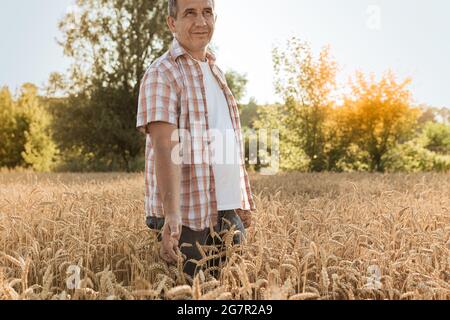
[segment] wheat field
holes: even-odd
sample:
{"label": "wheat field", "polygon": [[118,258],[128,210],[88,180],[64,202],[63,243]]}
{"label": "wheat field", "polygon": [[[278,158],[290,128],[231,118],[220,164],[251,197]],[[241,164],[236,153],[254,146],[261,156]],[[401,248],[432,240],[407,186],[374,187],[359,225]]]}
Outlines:
{"label": "wheat field", "polygon": [[[59,174],[3,173],[0,177],[0,299],[238,299],[242,300],[261,299],[450,299],[450,174],[331,174],[308,174],[296,173],[268,176],[251,175],[252,184],[258,209],[254,215],[254,224],[248,231],[247,242],[240,247],[229,247],[225,253],[227,260],[218,279],[211,275],[214,270],[205,269],[192,279],[180,272],[182,265],[167,265],[159,258],[156,237],[144,224],[144,174]],[[203,265],[218,252],[205,246],[203,259],[197,263]],[[229,244],[230,234],[225,236],[225,243]]]}

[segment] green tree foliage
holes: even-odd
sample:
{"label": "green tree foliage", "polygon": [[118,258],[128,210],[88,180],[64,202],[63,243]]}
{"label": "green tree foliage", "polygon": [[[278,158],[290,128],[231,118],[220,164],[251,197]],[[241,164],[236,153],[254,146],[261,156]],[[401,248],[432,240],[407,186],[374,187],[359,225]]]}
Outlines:
{"label": "green tree foliage", "polygon": [[55,156],[57,152],[56,146],[52,139],[50,130],[51,118],[45,107],[42,103],[38,96],[37,87],[31,84],[22,85],[21,94],[18,101],[20,123],[23,128],[25,141],[24,150],[21,154],[25,163],[35,171],[47,172],[51,170],[55,160]]}
{"label": "green tree foliage", "polygon": [[135,128],[137,106],[140,84],[146,69],[154,59],[161,55],[167,49],[172,37],[165,23],[166,9],[166,1],[160,0],[78,0],[76,10],[67,14],[59,24],[64,37],[60,42],[66,55],[73,59],[70,74],[70,85],[67,89],[71,94],[67,102],[59,105],[58,132],[61,139],[59,144],[64,152],[84,155],[84,162],[88,158],[103,163],[118,164],[120,169],[129,171],[142,168],[132,168],[137,158],[143,156],[145,147],[144,138]]}
{"label": "green tree foliage", "polygon": [[326,157],[326,169],[329,171],[347,172],[360,171],[364,171],[368,170],[369,156],[368,152],[360,147],[355,140],[353,123],[348,120],[352,119],[351,112],[346,108],[336,106],[329,109],[324,124],[324,132],[325,140],[324,153]]}
{"label": "green tree foliage", "polygon": [[316,59],[309,44],[292,37],[288,42],[286,50],[275,48],[273,52],[273,57],[276,80],[275,78],[276,91],[284,98],[287,114],[286,125],[294,143],[300,147],[309,158],[309,171],[321,171],[327,168],[327,156],[325,150],[327,139],[325,132],[326,117],[333,105],[333,97],[336,87],[336,80],[337,64],[332,58],[328,47],[323,48]]}
{"label": "green tree foliage", "polygon": [[[279,162],[280,170],[287,171],[307,171],[310,166],[310,159],[301,147],[299,136],[292,134],[290,129],[288,120],[289,114],[286,106],[282,105],[268,105],[258,107],[258,119],[253,123],[256,130],[254,138],[259,139],[258,133],[261,130],[266,130],[270,138],[272,130],[277,130],[279,133]],[[266,154],[258,154],[258,164],[255,169],[261,169],[268,160]],[[271,140],[269,139],[268,143],[269,147],[273,145]]]}
{"label": "green tree foliage", "polygon": [[419,137],[401,144],[400,144],[390,149],[383,157],[384,166],[387,172],[424,172],[428,171],[447,172],[450,170],[450,155],[444,155],[435,153],[427,149],[423,144],[424,140],[420,137]]}
{"label": "green tree foliage", "polygon": [[0,90],[0,167],[6,167],[13,168],[24,164],[21,154],[24,146],[24,136],[23,131],[20,131],[18,125],[18,120],[17,107],[8,88],[5,87]]}
{"label": "green tree foliage", "polygon": [[244,75],[232,70],[230,70],[225,73],[225,78],[226,76],[227,83],[235,98],[238,103],[241,103],[242,99],[246,93],[246,86],[248,82],[246,75]]}
{"label": "green tree foliage", "polygon": [[52,72],[49,77],[48,81],[45,88],[45,92],[47,97],[64,97],[66,93],[66,88],[67,90],[68,86],[67,80],[63,74],[56,72]]}
{"label": "green tree foliage", "polygon": [[252,129],[254,128],[254,124],[258,119],[258,109],[259,107],[256,100],[254,98],[250,98],[250,99],[249,103],[245,105],[241,105],[240,112],[240,117],[242,126],[248,128]]}
{"label": "green tree foliage", "polygon": [[71,79],[80,90],[93,85],[102,85],[106,87],[124,88],[130,90],[139,88],[139,83],[143,76],[146,69],[153,60],[165,51],[172,38],[171,34],[166,26],[165,18],[167,14],[166,1],[162,0],[77,0],[75,9],[67,14],[58,24],[63,34],[63,38],[60,42],[64,49],[64,53],[74,60],[71,69]]}
{"label": "green tree foliage", "polygon": [[422,134],[423,144],[425,148],[433,152],[442,154],[446,154],[450,155],[450,125],[446,125],[441,123],[436,123],[428,122],[425,126]]}
{"label": "green tree foliage", "polygon": [[43,101],[38,95],[37,87],[31,84],[24,84],[21,89],[18,101],[13,100],[7,89],[0,90],[0,120],[3,124],[0,128],[0,166],[4,166],[9,168],[22,167],[32,168],[33,170],[46,172],[52,170],[57,152],[56,146],[52,139],[50,130],[51,118]]}

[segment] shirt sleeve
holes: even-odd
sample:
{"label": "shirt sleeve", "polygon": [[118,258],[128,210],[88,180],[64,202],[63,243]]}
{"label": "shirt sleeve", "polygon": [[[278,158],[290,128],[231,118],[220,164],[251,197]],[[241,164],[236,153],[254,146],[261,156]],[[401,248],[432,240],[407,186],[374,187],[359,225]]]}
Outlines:
{"label": "shirt sleeve", "polygon": [[155,122],[164,122],[176,125],[178,127],[178,96],[174,81],[170,82],[160,70],[154,69],[149,69],[146,73],[141,84],[139,95],[137,117],[137,129],[143,133],[148,133],[148,124]]}

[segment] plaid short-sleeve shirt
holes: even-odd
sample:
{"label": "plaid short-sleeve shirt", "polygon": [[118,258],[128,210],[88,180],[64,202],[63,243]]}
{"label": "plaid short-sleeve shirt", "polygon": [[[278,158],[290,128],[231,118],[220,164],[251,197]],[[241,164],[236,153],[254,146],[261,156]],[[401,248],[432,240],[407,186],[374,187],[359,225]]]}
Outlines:
{"label": "plaid short-sleeve shirt", "polygon": [[[211,139],[209,131],[208,116],[208,110],[202,71],[198,62],[192,58],[175,38],[169,51],[154,62],[147,70],[142,81],[139,98],[137,117],[137,127],[142,133],[146,133],[145,210],[147,217],[164,217],[164,211],[159,190],[157,185],[154,152],[147,128],[149,123],[161,121],[176,125],[179,130],[183,161],[181,165],[181,188],[180,207],[183,225],[195,231],[200,231],[217,224],[218,215],[214,175],[212,166],[210,144]],[[240,185],[235,186],[241,190],[241,210],[256,210],[247,173],[245,166],[245,156],[238,108],[232,93],[227,84],[224,74],[215,64],[216,57],[209,51],[207,57],[213,73],[225,95],[228,105],[231,119],[240,154]]]}

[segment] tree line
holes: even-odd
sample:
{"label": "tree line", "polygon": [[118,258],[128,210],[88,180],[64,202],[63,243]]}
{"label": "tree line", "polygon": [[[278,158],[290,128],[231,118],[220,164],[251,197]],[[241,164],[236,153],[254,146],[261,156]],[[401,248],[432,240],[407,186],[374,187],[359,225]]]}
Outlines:
{"label": "tree line", "polygon": [[[284,98],[284,104],[258,107],[252,126],[257,129],[268,128],[280,130],[280,165],[283,170],[296,170],[313,172],[328,171],[346,172],[351,171],[389,172],[402,171],[412,172],[423,171],[450,171],[450,109],[446,108],[439,109],[421,105],[415,105],[409,86],[412,80],[410,78],[399,80],[392,71],[386,71],[378,80],[373,74],[367,75],[360,71],[356,72],[346,85],[338,85],[336,79],[338,64],[333,58],[329,47],[324,47],[316,57],[308,43],[292,37],[284,48],[274,48],[273,58],[276,77],[275,81],[277,92]],[[258,168],[268,155],[262,155]]]}

